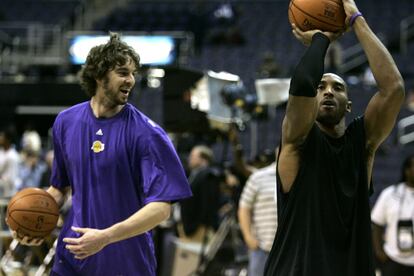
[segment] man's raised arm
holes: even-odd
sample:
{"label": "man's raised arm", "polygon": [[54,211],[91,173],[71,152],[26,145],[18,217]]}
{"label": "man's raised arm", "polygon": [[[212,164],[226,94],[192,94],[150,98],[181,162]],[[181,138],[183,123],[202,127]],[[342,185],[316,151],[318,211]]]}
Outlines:
{"label": "man's raised arm", "polygon": [[282,132],[282,147],[280,153],[278,169],[284,192],[289,191],[297,174],[299,167],[299,155],[298,148],[304,141],[315,121],[317,115],[318,105],[316,99],[317,87],[324,72],[324,61],[327,49],[331,40],[327,35],[316,30],[312,31],[304,32],[293,26],[293,34],[306,45],[310,45],[305,54],[295,69],[290,86],[288,103],[285,117],[283,121]]}
{"label": "man's raised arm", "polygon": [[392,57],[386,48],[372,31],[364,19],[359,12],[353,0],[343,0],[344,8],[347,15],[353,25],[353,29],[361,45],[364,50],[368,60],[370,68],[377,83],[379,90],[371,99],[365,111],[365,126],[367,138],[368,151],[374,152],[380,144],[390,133],[394,125],[404,99],[404,84],[400,73]]}

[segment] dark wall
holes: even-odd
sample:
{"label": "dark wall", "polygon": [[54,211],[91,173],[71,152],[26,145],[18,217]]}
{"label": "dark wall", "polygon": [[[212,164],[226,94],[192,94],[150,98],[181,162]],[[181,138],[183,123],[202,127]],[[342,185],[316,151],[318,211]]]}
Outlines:
{"label": "dark wall", "polygon": [[45,82],[43,83],[0,83],[0,126],[12,124],[16,126],[18,132],[22,132],[25,127],[30,124],[38,130],[42,136],[47,136],[47,131],[52,125],[56,114],[17,114],[16,109],[20,106],[70,106],[89,99],[81,89],[79,85],[75,83],[59,83]]}
{"label": "dark wall", "polygon": [[14,106],[21,105],[49,105],[54,106],[71,105],[88,99],[85,93],[81,89],[79,85],[74,83],[4,83],[0,83],[0,107],[12,105]]}

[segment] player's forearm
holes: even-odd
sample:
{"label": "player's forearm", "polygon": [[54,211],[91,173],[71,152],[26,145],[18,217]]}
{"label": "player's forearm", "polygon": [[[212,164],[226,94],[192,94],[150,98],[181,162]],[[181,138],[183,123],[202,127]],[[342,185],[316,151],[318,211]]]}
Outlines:
{"label": "player's forearm", "polygon": [[377,258],[384,262],[386,258],[387,258],[383,248],[383,241],[384,231],[384,227],[379,226],[375,224],[372,224],[372,232],[373,246],[374,252]]}
{"label": "player's forearm", "polygon": [[241,231],[245,240],[252,236],[251,229],[251,210],[245,207],[239,207],[238,214],[239,223]]}
{"label": "player's forearm", "polygon": [[317,87],[322,77],[324,70],[324,59],[330,42],[328,38],[321,33],[316,33],[312,38],[312,42],[310,46],[295,69],[291,82],[289,92],[289,97],[285,119],[283,123],[283,138],[282,142],[285,144],[301,144],[304,140],[310,130],[316,119],[317,107],[316,97]]}
{"label": "player's forearm", "polygon": [[296,67],[292,77],[289,93],[294,96],[315,97],[316,95],[316,88],[319,83],[324,72],[324,61],[326,53],[328,47],[330,42],[328,37],[321,33],[317,33],[313,35],[311,44],[301,59],[299,63]]}
{"label": "player's forearm", "polygon": [[399,71],[390,53],[383,44],[376,36],[370,28],[363,17],[357,17],[353,26],[356,35],[364,50],[374,77],[375,78],[380,92],[384,96],[404,96],[403,80]]}
{"label": "player's forearm", "polygon": [[148,204],[144,207],[135,213],[127,219],[108,228],[104,230],[105,234],[108,235],[109,243],[113,243],[119,241],[130,238],[135,236],[146,232],[152,229],[158,225],[170,216],[171,208],[170,203],[166,202],[153,202]]}
{"label": "player's forearm", "polygon": [[64,193],[60,190],[52,186],[50,186],[47,190],[47,191],[55,200],[59,207],[61,207],[64,201]]}

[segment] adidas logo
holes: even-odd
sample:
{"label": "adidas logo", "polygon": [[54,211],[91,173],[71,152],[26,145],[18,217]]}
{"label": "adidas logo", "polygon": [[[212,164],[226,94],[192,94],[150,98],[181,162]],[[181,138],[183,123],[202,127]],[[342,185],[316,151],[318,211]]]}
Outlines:
{"label": "adidas logo", "polygon": [[102,129],[99,129],[96,133],[96,135],[102,136],[103,134]]}

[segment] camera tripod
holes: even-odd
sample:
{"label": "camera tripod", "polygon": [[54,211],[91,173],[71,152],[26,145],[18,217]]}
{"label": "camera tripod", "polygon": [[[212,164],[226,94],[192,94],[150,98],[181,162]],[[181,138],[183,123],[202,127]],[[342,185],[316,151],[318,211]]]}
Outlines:
{"label": "camera tripod", "polygon": [[[208,270],[213,260],[216,256],[220,248],[222,248],[223,244],[230,233],[232,247],[236,253],[238,249],[242,248],[244,244],[240,237],[238,224],[236,218],[234,205],[230,209],[226,214],[219,227],[217,231],[213,236],[206,250],[204,250],[205,245],[204,244],[200,256],[199,264],[195,272],[190,275],[195,276],[200,276],[207,275]],[[247,256],[239,255],[235,254],[235,262],[242,262],[247,260]]]}

